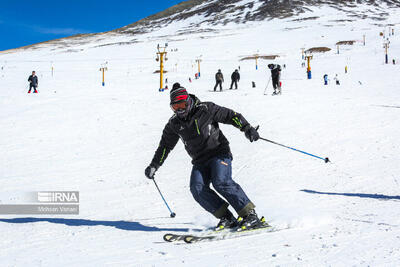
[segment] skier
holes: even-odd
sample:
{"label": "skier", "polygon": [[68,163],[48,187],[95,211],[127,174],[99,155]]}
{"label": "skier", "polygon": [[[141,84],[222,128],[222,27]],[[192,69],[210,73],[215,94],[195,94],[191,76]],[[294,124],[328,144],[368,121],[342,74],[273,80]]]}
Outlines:
{"label": "skier", "polygon": [[336,81],[336,85],[340,85],[340,80],[339,82],[338,74],[336,74],[334,80]]}
{"label": "skier", "polygon": [[239,82],[240,78],[240,75],[237,69],[234,69],[236,70],[232,73],[231,77],[232,83],[231,81],[230,89],[232,89],[233,85],[234,83],[235,85],[235,89],[238,89],[237,82]]}
{"label": "skier", "polygon": [[32,93],[38,93],[36,88],[38,87],[38,78],[35,74],[35,71],[32,71],[32,75],[29,76],[28,81],[29,83],[30,81],[29,89],[28,93],[30,93],[32,88],[34,89],[34,92]]}
{"label": "skier", "polygon": [[223,75],[220,69],[219,69],[217,73],[216,72],[215,77],[216,83],[214,87],[214,92],[215,92],[218,85],[219,85],[220,89],[221,92],[222,90],[222,84],[224,81]]}
{"label": "skier", "polygon": [[324,80],[324,85],[328,85],[328,75],[326,74],[323,76]]}
{"label": "skier", "polygon": [[[190,180],[190,190],[195,200],[206,210],[220,220],[217,226],[217,230],[239,226],[243,229],[250,229],[256,227],[261,221],[254,210],[255,206],[247,196],[239,184],[232,180],[232,156],[228,141],[219,127],[219,123],[230,124],[244,132],[246,137],[252,142],[259,140],[259,135],[256,129],[250,125],[242,115],[230,109],[217,105],[212,102],[202,102],[194,95],[187,92],[179,83],[175,83],[170,93],[170,105],[174,113],[164,128],[160,143],[150,164],[145,170],[146,177],[154,180],[154,174],[165,161],[168,155],[181,138],[186,150],[191,157],[193,165]],[[228,208],[229,204],[234,208],[240,217],[236,220],[234,216]],[[215,191],[210,188],[210,182],[213,186]],[[226,201],[215,192],[216,190]]]}
{"label": "skier", "polygon": [[272,84],[274,89],[273,95],[281,94],[280,78],[281,68],[279,64],[269,64],[268,67],[271,71]]}

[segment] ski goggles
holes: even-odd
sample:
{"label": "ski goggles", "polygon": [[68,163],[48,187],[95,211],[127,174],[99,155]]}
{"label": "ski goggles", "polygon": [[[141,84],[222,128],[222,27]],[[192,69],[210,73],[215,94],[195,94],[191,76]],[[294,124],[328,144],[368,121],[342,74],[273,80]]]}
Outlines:
{"label": "ski goggles", "polygon": [[176,103],[170,105],[171,109],[175,112],[183,110],[186,110],[187,105],[188,105],[187,101],[182,102]]}

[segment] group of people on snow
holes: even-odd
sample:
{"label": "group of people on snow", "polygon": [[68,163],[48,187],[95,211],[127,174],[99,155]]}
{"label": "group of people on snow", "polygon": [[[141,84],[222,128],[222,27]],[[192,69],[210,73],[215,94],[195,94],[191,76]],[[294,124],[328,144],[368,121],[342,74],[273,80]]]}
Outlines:
{"label": "group of people on snow", "polygon": [[[272,83],[274,90],[273,96],[274,95],[281,94],[281,84],[280,80],[281,72],[281,66],[278,64],[269,64],[268,67],[271,71],[271,75]],[[215,81],[214,92],[216,91],[218,86],[219,86],[220,91],[222,91],[222,84],[224,81],[224,77],[221,71],[221,69],[218,69],[217,73],[215,75]],[[238,83],[240,80],[240,74],[237,68],[235,70],[231,75],[231,84],[229,88],[231,90],[235,85],[235,89],[238,89]]]}
{"label": "group of people on snow", "polygon": [[[234,69],[236,70],[231,74],[231,84],[229,89],[233,89],[233,85],[235,85],[235,89],[238,89],[238,83],[240,79],[240,75],[238,69]],[[215,79],[216,83],[214,87],[214,91],[216,91],[217,87],[219,86],[221,92],[222,90],[222,84],[224,81],[224,77],[220,69],[219,69],[217,73],[215,75]]]}
{"label": "group of people on snow", "polygon": [[[271,71],[272,84],[274,89],[273,95],[280,94],[281,92],[281,85],[280,78],[281,68],[279,64],[269,64],[268,67]],[[30,75],[28,79],[29,85],[29,89],[28,93],[31,93],[32,88],[35,89],[33,93],[37,93],[38,82],[38,78],[35,71],[32,71],[32,75]],[[237,69],[234,70],[231,75],[231,83],[229,89],[232,90],[234,85],[236,90],[238,88],[238,83],[240,80],[240,75],[239,71],[241,67],[239,65],[239,70]],[[224,78],[223,74],[219,68],[215,76],[215,81],[214,92],[216,91],[218,86],[221,92],[222,90],[222,83],[224,82]],[[195,74],[195,79],[198,79],[198,73]],[[189,82],[192,82],[191,78],[189,78]],[[167,84],[167,78],[166,81]]]}
{"label": "group of people on snow", "polygon": [[[334,80],[336,85],[340,85],[340,82],[338,74],[335,74],[335,77],[332,79]],[[328,74],[324,74],[323,78],[324,82],[324,85],[328,85],[329,80],[328,78]]]}

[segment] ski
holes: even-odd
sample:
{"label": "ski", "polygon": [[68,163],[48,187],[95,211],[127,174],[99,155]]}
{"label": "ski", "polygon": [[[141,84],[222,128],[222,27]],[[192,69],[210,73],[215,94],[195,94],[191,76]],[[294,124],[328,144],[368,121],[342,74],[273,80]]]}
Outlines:
{"label": "ski", "polygon": [[213,228],[209,228],[202,231],[197,234],[183,233],[185,234],[178,234],[168,233],[163,236],[164,241],[169,242],[178,242],[183,241],[186,243],[196,243],[200,242],[221,240],[234,238],[239,237],[248,236],[257,233],[265,233],[276,232],[282,230],[282,229],[271,226],[263,216],[260,220],[260,224],[254,227],[247,229],[243,227],[237,227],[229,229],[217,230]]}
{"label": "ski", "polygon": [[216,239],[217,237],[216,235],[206,236],[200,236],[188,235],[184,237],[184,242],[188,243],[192,243],[201,242],[203,241]]}
{"label": "ski", "polygon": [[180,241],[184,240],[184,239],[186,235],[184,234],[174,234],[168,233],[163,236],[164,241],[169,242],[173,242]]}
{"label": "ski", "polygon": [[[164,241],[169,242],[185,241],[184,240],[185,238],[189,236],[193,236],[195,235],[187,234],[178,234],[168,233],[163,236]],[[229,231],[225,229],[223,230],[216,230],[213,228],[209,228],[200,232],[196,237],[203,237],[212,236],[216,236],[224,232],[225,232]]]}
{"label": "ski", "polygon": [[258,233],[268,233],[275,232],[281,230],[271,227],[264,227],[262,228],[256,228],[240,231],[230,231],[220,235],[199,236],[189,235],[185,236],[183,240],[187,243],[192,244],[190,243],[195,243],[209,241],[213,241],[229,239],[241,237],[248,236]]}
{"label": "ski", "polygon": [[194,243],[207,241],[220,240],[228,239],[238,237],[252,235],[250,234],[261,232],[275,232],[281,230],[272,226],[266,222],[264,218],[261,219],[262,222],[257,226],[249,229],[238,227],[228,230],[223,231],[219,234],[201,235],[202,236],[191,235],[187,235],[182,239],[187,243]]}

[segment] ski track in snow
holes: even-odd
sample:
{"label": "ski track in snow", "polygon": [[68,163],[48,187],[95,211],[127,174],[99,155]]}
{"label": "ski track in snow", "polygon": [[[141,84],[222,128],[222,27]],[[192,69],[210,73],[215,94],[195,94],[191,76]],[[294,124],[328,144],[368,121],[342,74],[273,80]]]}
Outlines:
{"label": "ski track in snow", "polygon": [[[233,176],[257,206],[257,211],[279,229],[291,228],[280,232],[188,245],[175,245],[163,242],[162,237],[166,232],[181,232],[194,233],[216,224],[217,220],[202,210],[192,198],[189,189],[190,161],[180,141],[155,177],[167,201],[177,216],[173,220],[153,184],[143,174],[156,149],[164,126],[171,115],[168,91],[158,93],[158,64],[154,59],[157,43],[165,42],[160,31],[138,37],[144,42],[126,46],[107,46],[93,49],[86,45],[80,53],[61,53],[47,49],[0,55],[0,113],[0,168],[1,204],[22,203],[26,192],[59,190],[80,191],[80,215],[1,215],[0,266],[244,266],[398,266],[400,262],[400,210],[399,175],[400,171],[399,126],[400,80],[399,65],[385,65],[379,26],[369,25],[368,20],[352,22],[345,26],[324,27],[322,22],[330,20],[332,13],[318,20],[298,22],[274,20],[240,28],[236,31],[231,23],[226,35],[203,39],[194,34],[181,41],[169,40],[169,48],[178,48],[178,52],[168,50],[167,73],[169,88],[176,80],[202,100],[209,100],[240,112],[254,125],[260,125],[260,136],[330,159],[329,163],[262,141],[249,143],[242,133],[232,126],[222,125],[221,129],[230,141],[233,154]],[[286,65],[282,72],[282,96],[272,96],[271,83],[263,96],[269,73],[265,66],[272,61],[259,60],[257,72],[253,61],[239,61],[240,56],[253,54],[257,52],[282,55],[275,62]],[[221,68],[225,78],[224,89],[229,88],[231,72],[240,65],[239,90],[227,90],[221,93],[211,93],[216,70]],[[301,65],[301,47],[331,46],[333,51],[315,55],[311,62],[313,79],[307,81],[305,70]],[[39,95],[27,94],[27,79],[33,68],[39,75]],[[367,37],[367,45],[345,46],[338,55],[334,45],[339,40],[361,40],[364,33]],[[389,57],[398,59],[400,38],[397,25],[391,41]],[[197,80],[193,77],[197,69],[193,55],[202,57],[201,79]],[[108,61],[108,70],[105,75],[106,86],[102,87],[99,69],[103,61]],[[389,21],[395,23],[400,11],[392,9]],[[164,31],[172,34],[180,24],[170,24]],[[324,87],[322,78],[326,72],[329,76],[331,83]],[[342,85],[336,86],[332,81],[337,72]],[[51,61],[54,67],[54,76],[51,75]],[[281,30],[303,26],[295,30]],[[343,73],[347,64],[349,73]],[[250,87],[253,80],[257,88]]]}

